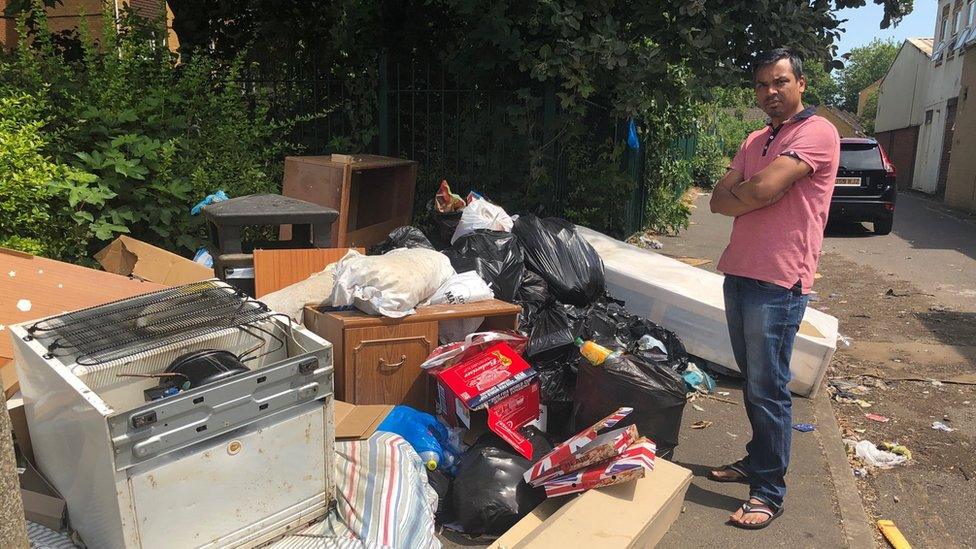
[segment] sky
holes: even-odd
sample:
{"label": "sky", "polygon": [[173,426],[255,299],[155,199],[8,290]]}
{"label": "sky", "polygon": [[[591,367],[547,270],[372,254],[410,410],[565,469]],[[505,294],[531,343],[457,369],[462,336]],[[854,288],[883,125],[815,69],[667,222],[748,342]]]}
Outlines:
{"label": "sky", "polygon": [[935,29],[938,0],[915,0],[913,11],[900,22],[898,26],[882,30],[878,27],[883,17],[883,6],[873,3],[873,0],[867,0],[867,5],[859,8],[845,9],[837,12],[837,19],[849,19],[840,26],[846,29],[838,43],[838,56],[848,52],[853,48],[868,44],[875,38],[885,39],[891,38],[900,43],[910,37],[932,37]]}

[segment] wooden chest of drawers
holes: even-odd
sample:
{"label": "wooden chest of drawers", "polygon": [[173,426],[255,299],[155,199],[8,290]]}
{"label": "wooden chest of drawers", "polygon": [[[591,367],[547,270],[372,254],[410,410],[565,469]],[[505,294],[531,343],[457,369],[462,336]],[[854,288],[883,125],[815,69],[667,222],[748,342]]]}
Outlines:
{"label": "wooden chest of drawers", "polygon": [[419,366],[438,344],[438,335],[441,322],[460,319],[485,317],[484,321],[478,331],[500,329],[517,329],[520,306],[496,300],[459,305],[438,305],[420,308],[416,314],[400,319],[372,316],[356,311],[328,312],[309,307],[304,312],[305,326],[334,345],[335,391],[337,399],[354,404],[406,404],[422,410],[431,411],[433,400],[429,378]]}

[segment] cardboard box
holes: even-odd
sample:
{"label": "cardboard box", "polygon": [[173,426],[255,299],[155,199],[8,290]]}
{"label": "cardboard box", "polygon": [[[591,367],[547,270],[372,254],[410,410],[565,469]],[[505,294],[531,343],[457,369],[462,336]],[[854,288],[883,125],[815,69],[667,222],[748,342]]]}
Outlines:
{"label": "cardboard box", "polygon": [[640,437],[635,424],[626,427],[604,433],[582,448],[563,462],[556,465],[544,473],[541,477],[532,479],[529,483],[534,486],[540,486],[551,480],[569,473],[610,459],[618,456]]}
{"label": "cardboard box", "polygon": [[657,459],[654,471],[635,481],[587,491],[575,497],[549,499],[521,520],[491,545],[491,549],[565,549],[569,547],[598,547],[602,549],[632,549],[654,547],[662,538],[679,515],[692,476],[691,471],[664,460]]}
{"label": "cardboard box", "polygon": [[437,388],[436,404],[437,412],[449,426],[472,428],[471,412],[486,410],[488,428],[497,434],[529,460],[532,454],[532,445],[517,429],[539,418],[540,400],[538,374],[507,343],[498,343],[455,365],[433,371]]}
{"label": "cardboard box", "polygon": [[0,248],[0,328],[0,377],[3,381],[5,394],[9,396],[16,392],[17,373],[13,363],[13,350],[9,334],[4,328],[11,325],[51,316],[132,296],[164,289],[161,285],[136,280],[110,273],[32,255],[17,251]]}
{"label": "cardboard box", "polygon": [[169,286],[176,286],[214,278],[213,269],[168,251],[127,236],[120,236],[94,256],[106,271],[125,276],[133,275],[141,279]]}
{"label": "cardboard box", "polygon": [[34,457],[23,401],[19,394],[13,398],[6,401],[8,412],[12,425],[12,430],[17,448],[26,459],[32,462],[34,461]]}
{"label": "cardboard box", "polygon": [[40,524],[56,532],[60,532],[67,523],[67,511],[66,504],[63,498],[57,491],[32,464],[28,462],[27,466],[19,476],[23,505],[26,519]]}
{"label": "cardboard box", "polygon": [[640,438],[633,443],[619,454],[609,459],[552,479],[544,483],[547,497],[563,496],[588,490],[627,482],[644,477],[646,472],[653,470],[656,455],[656,446],[646,438]]}
{"label": "cardboard box", "polygon": [[[619,448],[619,443],[613,435],[617,431],[600,436],[599,431],[613,427],[633,411],[631,407],[621,407],[613,413],[556,446],[552,451],[541,458],[528,470],[524,474],[524,479],[527,483],[537,486],[549,479],[599,461],[598,456],[604,456],[600,459],[605,459],[614,454],[607,455],[604,442],[615,443]],[[627,433],[636,434],[636,429]],[[624,446],[629,445],[629,440]]]}
{"label": "cardboard box", "polygon": [[340,401],[334,401],[335,423],[335,435],[337,441],[348,440],[365,440],[371,436],[393,408],[391,405],[355,405]]}

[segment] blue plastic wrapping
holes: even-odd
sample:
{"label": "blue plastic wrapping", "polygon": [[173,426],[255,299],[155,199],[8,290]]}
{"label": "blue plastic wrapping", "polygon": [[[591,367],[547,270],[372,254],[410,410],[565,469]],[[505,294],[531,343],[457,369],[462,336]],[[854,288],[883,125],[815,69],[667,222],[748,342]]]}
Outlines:
{"label": "blue plastic wrapping", "polygon": [[389,432],[397,434],[404,438],[422,458],[428,469],[441,469],[447,471],[453,470],[456,465],[458,456],[457,452],[452,448],[450,434],[446,426],[438,421],[434,416],[407,406],[399,405],[393,408],[376,430],[380,431]]}

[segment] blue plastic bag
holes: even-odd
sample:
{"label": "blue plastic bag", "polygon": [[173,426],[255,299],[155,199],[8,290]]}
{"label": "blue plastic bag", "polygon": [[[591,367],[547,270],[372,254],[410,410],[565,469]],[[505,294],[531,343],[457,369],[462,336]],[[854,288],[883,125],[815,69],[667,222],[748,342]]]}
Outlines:
{"label": "blue plastic bag", "polygon": [[211,204],[229,199],[229,196],[222,190],[215,191],[215,193],[208,195],[191,209],[191,215],[194,216],[199,215],[203,207]]}
{"label": "blue plastic bag", "polygon": [[628,122],[628,135],[627,142],[630,149],[636,150],[640,150],[640,144],[635,121],[632,117]]}
{"label": "blue plastic bag", "polygon": [[689,392],[699,389],[711,394],[715,387],[715,382],[713,378],[693,364],[689,364],[686,370],[682,375]]}
{"label": "blue plastic bag", "polygon": [[416,410],[408,406],[398,405],[392,410],[376,430],[394,433],[403,437],[414,449],[418,453],[429,470],[441,469],[449,472],[453,470],[457,463],[458,456],[450,442],[450,435],[447,428],[432,415]]}

